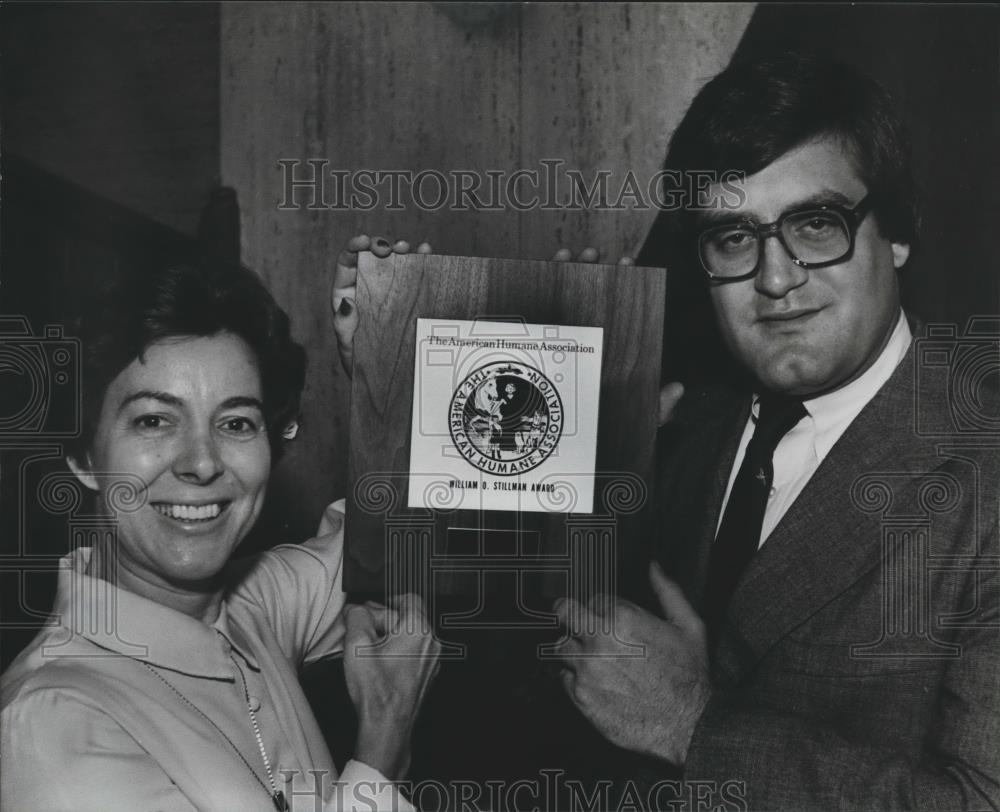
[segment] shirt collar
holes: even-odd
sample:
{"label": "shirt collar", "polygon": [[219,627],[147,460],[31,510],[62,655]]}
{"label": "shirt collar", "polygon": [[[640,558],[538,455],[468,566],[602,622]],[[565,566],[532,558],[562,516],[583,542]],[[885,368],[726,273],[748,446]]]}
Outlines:
{"label": "shirt collar", "polygon": [[907,320],[900,309],[895,326],[885,346],[872,365],[857,378],[846,385],[818,397],[805,401],[804,406],[814,422],[816,450],[821,459],[825,456],[844,430],[872,399],[889,379],[909,348],[912,336]]}
{"label": "shirt collar", "polygon": [[[873,364],[856,379],[848,384],[818,397],[804,401],[803,405],[812,421],[815,448],[818,458],[824,458],[848,424],[856,417],[888,380],[906,353],[912,340],[912,334],[904,313],[900,309],[895,325],[887,343]],[[759,413],[759,395],[755,394],[752,401],[752,416],[755,423]]]}
{"label": "shirt collar", "polygon": [[237,646],[224,601],[217,620],[210,625],[105,581],[85,574],[93,548],[79,548],[61,559],[56,597],[53,611],[60,623],[73,636],[81,637],[108,651],[192,676],[231,680],[236,678],[229,651],[236,651],[254,671],[260,669],[245,645]]}

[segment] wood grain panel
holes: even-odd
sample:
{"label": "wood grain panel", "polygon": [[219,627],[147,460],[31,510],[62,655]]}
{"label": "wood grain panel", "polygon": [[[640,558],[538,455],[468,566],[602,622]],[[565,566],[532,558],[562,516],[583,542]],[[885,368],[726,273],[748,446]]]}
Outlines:
{"label": "wood grain panel", "polygon": [[[609,262],[621,256],[635,257],[658,212],[647,190],[665,156],[669,138],[698,88],[727,65],[753,12],[753,4],[547,3],[529,5],[524,11],[521,72],[523,92],[520,128],[522,163],[534,167],[543,159],[560,160],[560,195],[569,196],[570,182],[564,170],[577,170],[591,186],[602,171],[608,174],[608,205],[532,212],[521,215],[521,244],[536,256],[546,256],[561,245],[598,247]],[[629,173],[636,179],[642,200],[623,195]]]}
{"label": "wood grain panel", "polygon": [[[384,586],[386,556],[396,570],[406,569],[394,556],[405,553],[394,545],[412,543],[417,527],[431,535],[437,551],[450,555],[447,527],[496,528],[514,523],[523,530],[537,534],[542,555],[561,555],[567,551],[566,515],[500,516],[464,510],[431,516],[431,511],[405,508],[412,407],[413,395],[416,318],[471,319],[486,317],[518,318],[530,323],[601,327],[605,329],[599,413],[597,469],[602,475],[597,484],[594,509],[598,524],[614,524],[619,534],[616,552],[624,559],[645,559],[627,553],[641,536],[630,523],[640,522],[638,491],[632,512],[619,517],[613,505],[623,496],[610,490],[651,485],[659,378],[665,272],[661,269],[582,264],[418,255],[392,256],[382,261],[367,253],[361,255],[358,295],[361,322],[356,340],[349,479],[357,485],[348,498],[348,547],[344,582],[351,591],[378,592]],[[444,579],[438,587],[462,592],[462,581]],[[387,526],[411,535],[393,540]],[[544,583],[550,589],[559,589],[552,578]]]}
{"label": "wood grain panel", "polygon": [[517,213],[427,212],[410,205],[396,212],[383,205],[373,210],[278,210],[283,194],[280,158],[328,158],[331,169],[376,170],[509,166],[517,162],[515,134],[518,128],[517,27],[472,39],[428,4],[336,4],[276,4],[223,6],[223,157],[224,178],[237,188],[243,213],[243,261],[260,272],[292,317],[296,335],[309,351],[310,365],[303,405],[303,437],[279,468],[273,484],[301,521],[299,535],[313,533],[324,504],[346,493],[346,440],[349,385],[339,366],[326,296],[334,258],[349,235],[364,232],[428,239],[450,251],[508,253],[516,241]]}

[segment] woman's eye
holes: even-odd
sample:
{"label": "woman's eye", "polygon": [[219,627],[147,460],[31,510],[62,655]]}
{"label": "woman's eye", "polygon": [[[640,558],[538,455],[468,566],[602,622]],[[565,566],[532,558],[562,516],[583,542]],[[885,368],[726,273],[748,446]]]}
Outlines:
{"label": "woman's eye", "polygon": [[161,415],[149,414],[139,416],[133,420],[133,425],[140,430],[155,430],[167,427],[167,420]]}
{"label": "woman's eye", "polygon": [[257,422],[246,417],[231,417],[222,422],[222,426],[223,430],[233,435],[251,436],[256,434],[259,429]]}

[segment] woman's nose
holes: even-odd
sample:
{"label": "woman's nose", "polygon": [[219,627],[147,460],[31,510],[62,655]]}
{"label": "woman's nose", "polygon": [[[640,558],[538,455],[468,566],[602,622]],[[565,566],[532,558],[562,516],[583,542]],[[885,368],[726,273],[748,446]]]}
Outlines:
{"label": "woman's nose", "polygon": [[174,472],[180,478],[202,484],[206,484],[214,480],[222,473],[224,466],[215,439],[209,431],[196,431],[187,435],[182,449],[175,459]]}

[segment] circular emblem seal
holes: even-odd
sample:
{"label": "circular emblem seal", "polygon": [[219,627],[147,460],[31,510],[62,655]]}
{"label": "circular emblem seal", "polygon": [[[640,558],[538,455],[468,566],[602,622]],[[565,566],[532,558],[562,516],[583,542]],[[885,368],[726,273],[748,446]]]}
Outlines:
{"label": "circular emblem seal", "polygon": [[461,455],[477,469],[495,475],[509,476],[523,473],[537,467],[556,450],[562,432],[564,416],[560,395],[554,384],[539,370],[529,365],[506,361],[486,364],[476,369],[464,379],[454,392],[449,407],[449,428],[453,443]]}

